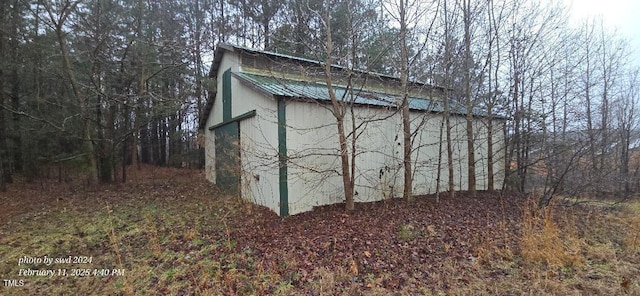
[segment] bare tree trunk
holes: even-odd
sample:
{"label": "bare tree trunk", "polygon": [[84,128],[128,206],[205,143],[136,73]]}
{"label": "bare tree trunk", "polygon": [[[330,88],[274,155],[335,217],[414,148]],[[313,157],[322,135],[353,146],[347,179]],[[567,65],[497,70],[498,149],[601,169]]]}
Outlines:
{"label": "bare tree trunk", "polygon": [[129,130],[128,135],[125,135],[123,140],[122,147],[122,183],[127,183],[127,154],[132,152],[128,146],[133,137],[130,131],[130,123],[131,113],[126,100],[123,107],[124,127],[125,134]]}
{"label": "bare tree trunk", "polygon": [[464,81],[465,79],[465,94],[466,116],[466,131],[467,143],[468,165],[468,190],[474,198],[476,196],[476,183],[475,160],[475,154],[473,134],[473,104],[471,86],[472,56],[471,55],[471,5],[470,0],[463,0],[464,27],[465,60]]}
{"label": "bare tree trunk", "polygon": [[592,87],[591,77],[593,73],[591,62],[591,47],[590,45],[593,28],[589,28],[589,24],[587,23],[586,33],[587,35],[584,41],[586,51],[584,56],[586,65],[584,85],[587,123],[587,134],[588,134],[592,168],[592,173],[589,177],[594,178],[598,171],[598,163],[596,156],[596,137],[593,125],[592,106],[591,85]]}
{"label": "bare tree trunk", "polygon": [[[522,134],[522,157],[523,165],[521,178],[523,189],[526,190],[526,186],[528,179],[528,171],[532,162],[530,161],[531,143],[531,137],[533,133],[533,120],[532,116],[523,116],[523,126],[526,126],[526,128]],[[534,83],[535,81],[534,76],[528,76],[529,88],[528,98],[527,103],[527,107],[523,114],[532,114],[533,110],[532,105],[534,101]],[[522,92],[520,96],[521,100],[521,106],[525,107],[525,90],[524,79],[523,81]]]}
{"label": "bare tree trunk", "polygon": [[447,154],[448,178],[448,191],[450,198],[454,198],[455,194],[454,164],[453,163],[453,145],[451,136],[450,109],[450,94],[449,89],[451,77],[452,55],[452,40],[449,28],[449,19],[447,7],[447,1],[444,1],[443,5],[445,21],[445,71],[444,78],[445,82],[444,109],[446,132]]}
{"label": "bare tree trunk", "polygon": [[608,140],[607,135],[608,135],[609,105],[609,89],[611,77],[611,70],[608,65],[611,61],[607,61],[607,46],[604,35],[604,29],[601,23],[600,33],[601,37],[600,48],[601,52],[600,57],[601,57],[602,85],[601,106],[600,115],[601,119],[600,126],[600,148],[599,155],[600,153],[599,165],[601,172],[604,173],[601,177],[603,179],[609,170],[605,165],[608,147]]}
{"label": "bare tree trunk", "polygon": [[336,119],[339,139],[341,165],[346,207],[346,211],[353,211],[355,207],[354,202],[354,185],[352,182],[349,160],[349,155],[348,146],[344,124],[345,112],[344,101],[341,105],[337,98],[333,86],[331,67],[332,63],[333,46],[332,39],[330,13],[328,8],[331,4],[327,0],[327,11],[325,16],[326,44],[326,51],[327,57],[325,61],[325,80],[332,106],[332,113]]}
{"label": "bare tree trunk", "polygon": [[102,127],[102,118],[103,118],[101,105],[103,100],[102,94],[101,94],[99,89],[101,86],[101,80],[99,73],[96,81],[94,82],[98,88],[96,98],[95,122],[98,127],[96,135],[97,141],[98,143],[97,148],[98,160],[97,158],[98,176],[99,179],[104,182],[108,182],[110,177],[110,166],[108,165],[108,161],[105,161],[105,157],[108,152],[106,145],[105,147],[104,131]]}
{"label": "bare tree trunk", "polygon": [[401,56],[401,63],[400,76],[402,92],[402,97],[401,110],[403,130],[403,155],[404,175],[403,198],[408,202],[412,202],[413,198],[412,187],[413,187],[412,164],[412,141],[409,101],[408,77],[409,73],[409,65],[407,31],[407,0],[400,0],[400,36],[401,42],[400,46]]}
{"label": "bare tree trunk", "polygon": [[[145,62],[142,57],[143,53],[141,48],[141,44],[138,43],[134,49],[134,55],[133,59],[136,59],[138,64],[139,69],[137,85],[137,95],[132,103],[133,105],[133,131],[131,134],[131,152],[132,164],[137,170],[141,169],[140,160],[143,148],[142,147],[138,147],[142,137],[141,132],[141,117],[142,113],[141,106],[143,104],[146,93],[145,83],[146,84],[147,69],[145,67]],[[136,35],[139,39],[143,39],[143,23],[142,21],[144,12],[146,8],[144,1],[138,0],[137,6],[136,19]]]}
{"label": "bare tree trunk", "polygon": [[495,52],[497,56],[497,63],[500,64],[499,52],[500,54],[499,45],[498,30],[495,17],[494,10],[495,9],[493,0],[489,0],[488,5],[489,33],[488,64],[488,84],[490,93],[487,105],[487,170],[487,191],[494,191],[495,189],[493,137],[493,110],[498,91],[498,65],[494,66],[493,58],[494,54],[494,42],[496,50]]}
{"label": "bare tree trunk", "polygon": [[109,108],[106,109],[106,116],[103,111],[103,105],[108,106],[110,103],[106,94],[104,82],[106,76],[103,67],[103,62],[100,54],[104,52],[102,47],[104,44],[99,36],[106,35],[102,22],[103,15],[102,2],[95,2],[91,13],[93,17],[92,21],[94,24],[97,35],[93,41],[96,47],[94,48],[92,58],[92,70],[91,77],[95,90],[96,95],[95,110],[95,121],[97,129],[97,139],[98,171],[99,179],[103,182],[111,182],[113,177],[112,148],[113,133],[109,130],[113,128],[113,120]]}
{"label": "bare tree trunk", "polygon": [[[518,185],[518,189],[521,193],[525,191],[524,186],[524,164],[521,153],[522,139],[521,141],[522,133],[521,127],[522,115],[523,111],[521,109],[519,102],[519,97],[520,93],[519,89],[520,85],[520,79],[518,66],[514,61],[513,66],[514,64],[513,90],[512,94],[513,98],[514,109],[513,109],[515,113],[514,118],[514,132],[512,142],[513,140],[512,146],[515,151],[516,156],[517,174],[520,181]],[[512,60],[517,60],[514,56]]]}
{"label": "bare tree trunk", "polygon": [[143,67],[141,70],[138,88],[138,95],[137,99],[134,104],[133,121],[133,129],[131,143],[131,147],[132,166],[136,167],[137,169],[141,169],[140,162],[140,156],[138,152],[138,145],[140,137],[142,137],[141,132],[141,122],[140,118],[141,114],[141,109],[139,105],[142,103],[144,94],[144,81],[145,71]]}
{"label": "bare tree trunk", "polygon": [[620,165],[620,175],[623,180],[623,195],[626,199],[629,195],[631,191],[629,176],[630,178],[629,171],[629,154],[630,134],[630,130],[622,127],[621,132],[621,142]]}
{"label": "bare tree trunk", "polygon": [[[4,155],[0,155],[0,164],[0,192],[6,192],[7,190],[6,181],[5,183],[4,167],[3,162],[4,164]],[[0,135],[0,136],[4,136],[5,135]],[[1,151],[0,153],[2,153]]]}
{"label": "bare tree trunk", "polygon": [[631,134],[637,121],[636,112],[636,106],[638,102],[638,71],[636,70],[629,76],[632,76],[627,86],[627,90],[624,94],[624,98],[620,104],[618,113],[621,148],[620,155],[620,178],[622,178],[621,186],[623,197],[625,198],[629,197],[632,191],[631,184],[632,177],[630,173],[630,154]]}
{"label": "bare tree trunk", "polygon": [[159,120],[159,125],[160,137],[159,135],[160,144],[159,142],[160,152],[159,159],[162,166],[166,166],[167,164],[167,144],[168,136],[167,138],[168,130],[168,116],[167,118],[166,116]]}
{"label": "bare tree trunk", "polygon": [[[194,13],[196,14],[195,23],[195,30],[194,34],[195,38],[195,48],[193,53],[195,70],[195,79],[196,77],[195,86],[195,92],[197,108],[197,117],[200,121],[204,114],[205,100],[203,100],[204,87],[203,78],[204,74],[203,72],[202,49],[203,38],[202,37],[202,24],[204,17],[200,10],[200,0],[194,0],[195,9]],[[174,132],[172,129],[170,132]]]}
{"label": "bare tree trunk", "polygon": [[[525,119],[524,92],[524,88],[523,84],[524,76],[524,54],[523,45],[518,36],[511,36],[510,61],[511,72],[512,77],[511,82],[510,94],[512,98],[512,106],[514,114],[513,122],[514,126],[510,153],[511,155],[515,154],[516,164],[516,169],[518,181],[517,187],[520,192],[525,192],[526,175],[525,150],[529,148],[525,146],[524,124]],[[515,24],[512,31],[516,31]]]}
{"label": "bare tree trunk", "polygon": [[11,69],[10,79],[11,87],[11,108],[15,111],[12,115],[12,136],[11,138],[13,143],[12,147],[13,163],[13,171],[22,172],[23,162],[22,152],[23,148],[22,139],[22,126],[20,122],[20,114],[17,112],[20,111],[20,81],[17,62],[20,61],[19,53],[19,45],[18,41],[19,37],[19,30],[18,26],[20,17],[20,12],[19,10],[21,6],[18,1],[14,1],[11,16],[11,35],[9,42],[10,57],[13,62]]}
{"label": "bare tree trunk", "polygon": [[114,102],[110,102],[110,105],[107,114],[105,122],[105,138],[103,142],[104,146],[103,147],[107,150],[106,155],[107,155],[106,160],[110,166],[109,173],[108,181],[115,181],[115,148],[114,144],[115,134],[115,125],[116,107]]}
{"label": "bare tree trunk", "polygon": [[[494,160],[493,135],[493,115],[491,111],[489,111],[487,121],[487,181],[487,191],[495,191]],[[492,107],[488,107],[488,110],[491,110]]]}
{"label": "bare tree trunk", "polygon": [[440,192],[441,189],[440,186],[442,172],[442,168],[443,148],[443,133],[445,122],[444,118],[443,116],[441,123],[439,132],[438,149],[438,159],[437,168],[436,187],[435,191],[436,193],[436,201],[439,202]]}

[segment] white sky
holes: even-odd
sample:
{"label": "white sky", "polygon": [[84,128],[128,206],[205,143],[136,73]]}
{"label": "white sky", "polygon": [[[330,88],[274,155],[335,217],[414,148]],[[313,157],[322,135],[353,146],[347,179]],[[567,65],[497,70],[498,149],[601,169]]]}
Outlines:
{"label": "white sky", "polygon": [[633,58],[636,63],[640,64],[640,0],[563,0],[569,8],[570,6],[572,20],[578,22],[586,17],[595,16],[602,16],[604,20],[605,26],[611,30],[614,30],[629,41]]}

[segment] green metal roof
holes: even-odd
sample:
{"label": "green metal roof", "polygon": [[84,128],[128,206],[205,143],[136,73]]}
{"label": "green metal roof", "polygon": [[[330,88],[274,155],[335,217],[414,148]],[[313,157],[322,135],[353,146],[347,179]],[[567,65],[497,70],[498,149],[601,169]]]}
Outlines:
{"label": "green metal roof", "polygon": [[[296,98],[300,98],[324,101],[330,101],[328,90],[326,84],[310,81],[303,81],[239,72],[235,72],[234,76],[250,85],[257,90],[270,95]],[[338,100],[350,101],[353,94],[353,102],[356,104],[395,108],[399,107],[400,99],[399,95],[375,91],[347,87],[334,85],[333,87]],[[429,98],[415,97],[409,97],[409,109],[420,111],[439,112],[444,112],[444,105],[442,100]],[[451,113],[464,115],[467,112],[465,106],[457,102],[450,100]],[[474,110],[474,115],[481,116],[486,116],[486,113],[479,110]]]}

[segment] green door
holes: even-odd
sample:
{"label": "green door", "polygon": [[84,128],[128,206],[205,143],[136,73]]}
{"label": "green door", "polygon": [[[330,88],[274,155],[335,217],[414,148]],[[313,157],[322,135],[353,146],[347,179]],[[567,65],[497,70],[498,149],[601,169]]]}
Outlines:
{"label": "green door", "polygon": [[224,193],[232,195],[239,196],[240,176],[241,165],[240,164],[240,150],[239,125],[236,120],[215,128],[215,158],[216,184]]}

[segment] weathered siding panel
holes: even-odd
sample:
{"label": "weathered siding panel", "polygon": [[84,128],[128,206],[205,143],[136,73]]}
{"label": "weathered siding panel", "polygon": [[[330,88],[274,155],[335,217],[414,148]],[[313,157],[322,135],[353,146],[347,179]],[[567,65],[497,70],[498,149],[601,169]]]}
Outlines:
{"label": "weathered siding panel", "polygon": [[310,210],[315,206],[343,202],[344,198],[342,180],[337,173],[340,169],[340,161],[338,155],[338,144],[337,129],[334,117],[328,109],[329,105],[322,105],[315,103],[287,100],[286,104],[287,124],[288,174],[289,198],[289,214],[294,214]]}
{"label": "weathered siding panel", "polygon": [[[311,210],[314,206],[344,202],[344,190],[341,174],[337,125],[334,117],[328,109],[330,105],[296,101],[287,101],[287,108],[287,143],[290,161],[289,170],[289,190],[290,210],[292,214]],[[355,202],[375,201],[398,196],[402,189],[402,178],[399,172],[402,168],[401,149],[398,145],[401,134],[399,113],[379,108],[364,107],[355,107],[354,114],[358,128],[358,137],[356,141]],[[352,117],[349,113],[345,119],[346,134],[351,132],[352,126]],[[351,138],[348,145],[351,152]]]}
{"label": "weathered siding panel", "polygon": [[[413,165],[413,191],[414,195],[428,194],[435,193],[437,185],[438,171],[438,162],[441,161],[441,171],[446,173],[447,164],[446,145],[446,135],[443,128],[443,144],[440,148],[440,130],[444,117],[440,114],[421,112],[411,112],[412,130],[419,129],[414,140],[412,157]],[[447,175],[443,173],[440,177],[440,190],[447,188],[446,186]],[[439,159],[441,151],[443,158]]]}
{"label": "weathered siding panel", "polygon": [[[360,126],[356,143],[356,155],[355,190],[357,194],[354,199],[358,202],[374,201],[396,197],[402,190],[402,177],[400,173],[402,163],[401,154],[403,150],[400,144],[402,131],[400,114],[392,110],[377,108],[362,107],[355,109],[356,126]],[[347,122],[348,133],[351,129],[351,117]]]}
{"label": "weathered siding panel", "polygon": [[233,78],[234,92],[233,100],[237,103],[234,107],[238,112],[234,111],[234,116],[236,116],[256,109],[256,116],[251,118],[240,121],[240,137],[242,170],[241,179],[241,197],[257,204],[265,206],[279,214],[278,159],[277,151],[278,143],[276,105],[274,99],[242,86],[239,81]]}

